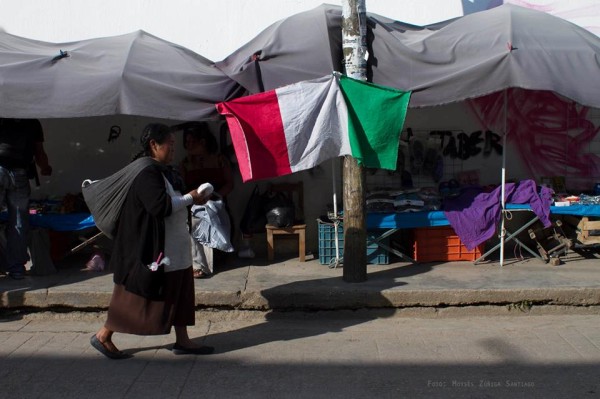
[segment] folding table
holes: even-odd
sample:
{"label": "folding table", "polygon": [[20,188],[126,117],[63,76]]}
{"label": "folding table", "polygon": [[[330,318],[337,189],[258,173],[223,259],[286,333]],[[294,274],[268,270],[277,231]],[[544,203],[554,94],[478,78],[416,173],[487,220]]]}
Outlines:
{"label": "folding table", "polygon": [[[536,222],[539,221],[539,217],[533,212],[528,204],[506,204],[506,209],[501,212],[503,212],[502,217],[513,212],[527,212],[531,214],[532,218],[513,232],[507,231],[508,235],[504,239],[504,243],[514,240],[517,243],[524,249],[536,258],[540,260],[543,260],[541,256],[530,248],[517,238],[517,235],[524,231]],[[501,247],[502,243],[499,243],[475,260],[474,264],[478,263],[497,250]]]}
{"label": "folding table", "polygon": [[[533,217],[513,232],[507,231],[508,235],[505,238],[505,243],[512,240],[518,243],[524,249],[536,258],[542,260],[544,259],[537,253],[527,246],[520,240],[516,236],[539,220],[539,217],[533,212],[528,204],[506,204],[505,214],[513,212],[529,212]],[[600,217],[600,205],[575,204],[568,206],[550,206],[550,213],[553,215],[566,215],[588,217]],[[501,245],[499,242],[498,244],[486,252],[481,257],[474,261],[474,265],[483,260],[492,253],[499,249]]]}
{"label": "folding table", "polygon": [[398,250],[387,245],[382,241],[399,230],[402,229],[425,227],[448,226],[449,223],[445,216],[443,211],[420,211],[418,212],[384,213],[367,213],[367,230],[380,229],[385,230],[381,235],[370,240],[368,244],[374,243],[383,249],[403,259],[412,263],[417,263],[414,259]]}

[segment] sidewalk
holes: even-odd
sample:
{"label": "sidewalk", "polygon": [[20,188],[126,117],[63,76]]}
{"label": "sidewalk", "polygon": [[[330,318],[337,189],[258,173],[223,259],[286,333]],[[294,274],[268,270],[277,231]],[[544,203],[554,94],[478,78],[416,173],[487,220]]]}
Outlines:
{"label": "sidewalk", "polygon": [[[321,264],[310,256],[303,264],[296,259],[276,260],[274,264],[259,258],[251,260],[232,258],[212,278],[196,280],[196,303],[199,308],[213,308],[259,310],[289,310],[429,307],[433,308],[479,306],[529,307],[537,305],[572,306],[589,306],[600,305],[600,254],[592,252],[584,255],[570,251],[560,266],[552,266],[533,258],[524,260],[508,259],[502,268],[497,261],[476,265],[469,262],[414,264],[398,262],[387,265],[368,265],[368,281],[361,283],[348,283],[343,280],[343,270],[341,266],[335,269]],[[113,286],[111,273],[83,271],[87,258],[73,256],[59,268],[59,273],[48,276],[30,276],[20,282],[0,275],[0,308],[20,308],[107,309]]]}

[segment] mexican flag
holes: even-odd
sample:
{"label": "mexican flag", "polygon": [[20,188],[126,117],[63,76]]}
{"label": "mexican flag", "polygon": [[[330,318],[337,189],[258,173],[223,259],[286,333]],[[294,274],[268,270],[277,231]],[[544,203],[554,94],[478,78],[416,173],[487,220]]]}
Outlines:
{"label": "mexican flag", "polygon": [[380,86],[336,74],[308,81],[300,82],[273,90],[217,104],[217,111],[226,117],[243,182],[280,176],[312,168],[331,158],[348,155],[355,157],[361,165],[371,168],[396,169],[399,140],[399,135],[402,130],[411,93]]}

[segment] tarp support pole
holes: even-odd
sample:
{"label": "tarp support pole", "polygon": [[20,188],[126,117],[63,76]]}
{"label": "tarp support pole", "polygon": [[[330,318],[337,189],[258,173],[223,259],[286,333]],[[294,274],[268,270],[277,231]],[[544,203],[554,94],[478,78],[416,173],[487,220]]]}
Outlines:
{"label": "tarp support pole", "polygon": [[333,194],[333,210],[334,214],[332,218],[331,218],[334,224],[334,229],[335,251],[335,257],[334,264],[329,267],[336,268],[340,264],[339,251],[339,245],[338,234],[339,222],[338,215],[337,202],[336,171],[335,164],[339,158],[333,158],[332,161],[332,172]]}
{"label": "tarp support pole", "polygon": [[505,224],[505,195],[506,173],[506,152],[508,119],[507,110],[507,93],[508,89],[503,90],[503,96],[504,120],[504,124],[503,147],[502,153],[501,190],[501,216],[500,239],[500,266],[502,267],[504,263],[505,235],[506,235]]}

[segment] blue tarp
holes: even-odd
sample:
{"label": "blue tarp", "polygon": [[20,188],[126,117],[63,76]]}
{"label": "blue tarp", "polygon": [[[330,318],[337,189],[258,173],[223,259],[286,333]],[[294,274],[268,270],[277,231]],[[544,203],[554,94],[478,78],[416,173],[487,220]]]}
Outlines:
{"label": "blue tarp", "polygon": [[[45,214],[34,214],[30,215],[30,225],[33,227],[45,228],[57,231],[71,231],[82,230],[96,226],[95,225],[92,215],[89,213],[70,213],[66,214],[52,213],[47,213]],[[0,212],[0,221],[7,221],[8,217],[7,212]]]}

